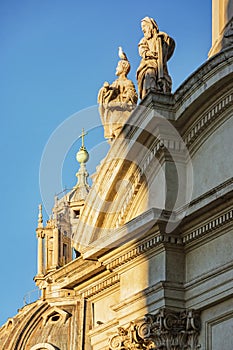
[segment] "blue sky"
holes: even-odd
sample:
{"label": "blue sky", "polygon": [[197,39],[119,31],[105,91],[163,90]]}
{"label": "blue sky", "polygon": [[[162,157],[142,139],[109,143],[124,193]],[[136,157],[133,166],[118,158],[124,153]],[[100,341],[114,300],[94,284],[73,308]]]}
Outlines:
{"label": "blue sky", "polygon": [[[90,129],[86,141],[86,145],[92,156],[87,168],[91,174],[99,160],[99,146],[103,141],[103,134],[100,121],[92,123],[98,126],[91,131],[92,109],[96,104],[97,94],[104,81],[112,82],[115,78],[115,68],[118,60],[117,49],[121,44],[131,63],[131,71],[128,77],[136,83],[135,74],[140,61],[137,45],[142,36],[140,21],[145,16],[153,17],[157,21],[159,28],[172,36],[176,42],[175,52],[169,63],[169,71],[173,81],[173,92],[196,69],[206,60],[211,44],[211,0],[150,0],[87,1],[71,0],[1,0],[0,5],[0,68],[1,80],[0,89],[1,111],[1,182],[1,252],[0,256],[1,276],[0,301],[0,325],[17,313],[17,309],[23,306],[23,297],[27,292],[35,289],[33,278],[36,273],[36,239],[35,230],[37,223],[37,207],[42,200],[40,195],[39,176],[40,162],[44,147],[55,129],[68,118],[78,112],[85,110],[80,116],[76,132],[78,137],[83,126]],[[75,173],[77,169],[75,154],[81,144],[79,139],[72,146],[72,141],[61,171],[62,187],[72,187],[75,183]],[[47,172],[53,177],[57,177],[48,166]],[[51,192],[51,204],[54,195],[60,188]],[[55,158],[59,152],[59,146],[54,153]],[[85,118],[89,120],[88,126],[84,123]]]}

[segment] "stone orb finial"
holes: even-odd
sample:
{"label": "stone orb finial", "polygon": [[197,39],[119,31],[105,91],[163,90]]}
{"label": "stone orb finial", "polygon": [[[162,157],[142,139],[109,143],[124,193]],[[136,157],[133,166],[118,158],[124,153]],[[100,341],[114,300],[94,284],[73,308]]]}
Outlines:
{"label": "stone orb finial", "polygon": [[80,150],[77,152],[76,157],[77,161],[80,163],[86,163],[89,159],[89,154],[86,149],[85,147],[80,147]]}

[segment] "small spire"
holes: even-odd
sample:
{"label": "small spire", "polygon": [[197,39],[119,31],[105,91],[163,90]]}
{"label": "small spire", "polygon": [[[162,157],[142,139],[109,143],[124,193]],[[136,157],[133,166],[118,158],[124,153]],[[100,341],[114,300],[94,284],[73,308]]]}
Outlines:
{"label": "small spire", "polygon": [[38,228],[43,228],[43,219],[42,208],[42,204],[39,204],[39,208],[38,221]]}

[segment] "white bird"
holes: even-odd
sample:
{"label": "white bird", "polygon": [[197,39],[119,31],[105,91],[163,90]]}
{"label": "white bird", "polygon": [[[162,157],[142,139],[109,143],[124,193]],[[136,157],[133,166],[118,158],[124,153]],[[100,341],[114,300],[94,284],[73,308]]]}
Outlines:
{"label": "white bird", "polygon": [[126,55],[123,51],[122,47],[120,45],[119,47],[119,51],[118,52],[119,58],[123,60],[127,60],[128,62],[128,59]]}

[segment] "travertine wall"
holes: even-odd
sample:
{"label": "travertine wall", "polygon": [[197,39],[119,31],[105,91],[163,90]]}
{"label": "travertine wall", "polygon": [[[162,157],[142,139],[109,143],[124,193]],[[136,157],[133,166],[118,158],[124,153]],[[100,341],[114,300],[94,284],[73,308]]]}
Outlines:
{"label": "travertine wall", "polygon": [[210,57],[221,51],[223,49],[227,47],[232,46],[232,34],[233,36],[232,29],[233,7],[233,0],[212,0],[212,45],[211,49],[209,53],[209,57]]}

